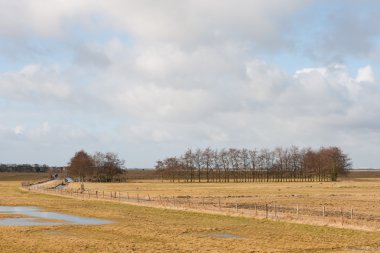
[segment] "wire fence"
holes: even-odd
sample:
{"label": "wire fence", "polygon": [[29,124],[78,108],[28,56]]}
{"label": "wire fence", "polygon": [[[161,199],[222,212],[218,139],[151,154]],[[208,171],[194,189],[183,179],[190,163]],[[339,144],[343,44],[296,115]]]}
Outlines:
{"label": "wire fence", "polygon": [[131,203],[146,206],[151,206],[172,209],[190,210],[242,216],[279,221],[290,221],[298,223],[325,225],[372,230],[380,230],[380,213],[370,213],[350,207],[344,206],[322,205],[315,205],[308,203],[296,203],[292,201],[287,202],[283,200],[278,202],[274,200],[263,201],[254,196],[206,196],[202,197],[184,196],[167,196],[159,195],[151,196],[148,194],[110,191],[87,189],[77,189],[58,186],[51,188],[35,185],[23,185],[24,188],[30,191],[40,192],[50,194],[66,196],[82,199],[103,200]]}

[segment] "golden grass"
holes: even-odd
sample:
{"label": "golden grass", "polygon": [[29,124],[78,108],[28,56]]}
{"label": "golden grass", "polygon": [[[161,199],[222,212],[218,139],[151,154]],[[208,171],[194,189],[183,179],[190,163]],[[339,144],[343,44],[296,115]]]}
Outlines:
{"label": "golden grass", "polygon": [[[48,195],[25,191],[19,189],[20,182],[14,182],[0,181],[0,205],[30,205],[42,207],[46,210],[113,220],[114,224],[82,226],[73,225],[22,227],[0,227],[0,246],[1,252],[378,252],[380,248],[380,233],[332,228],[324,226],[316,226],[259,220],[241,217],[236,217],[135,206],[114,202],[83,200]],[[154,188],[159,193],[167,192],[172,195],[176,186],[168,184],[159,185],[144,183],[139,186],[104,184],[108,187],[139,187],[139,192],[148,191],[152,194]],[[234,185],[238,194],[245,191],[243,186],[232,184],[229,189],[221,189],[222,192],[233,192]],[[225,238],[214,236],[219,233],[229,233],[242,238]],[[278,189],[268,189],[262,184],[262,190],[273,194]],[[187,186],[196,194],[198,190],[192,184]],[[218,194],[217,186],[214,190],[209,194]],[[170,187],[169,191],[164,189]]]}
{"label": "golden grass", "polygon": [[[258,183],[168,183],[152,182],[110,183],[85,183],[85,188],[93,191],[120,192],[124,197],[128,193],[134,195],[139,194],[141,197],[149,195],[150,197],[167,196],[180,196],[203,197],[211,196],[216,197],[238,197],[239,202],[252,201],[259,203],[276,203],[280,205],[295,207],[297,204],[304,207],[312,207],[316,208],[326,206],[327,210],[344,208],[346,210],[354,209],[355,213],[369,213],[380,215],[380,209],[376,208],[380,200],[380,179],[372,179],[370,180],[348,180],[336,182],[306,182]],[[75,189],[79,188],[79,183],[69,184],[69,187]]]}
{"label": "golden grass", "polygon": [[[342,222],[345,227],[366,230],[380,230],[380,210],[376,208],[380,199],[380,179],[371,179],[347,179],[336,182],[296,182],[268,183],[264,182],[246,183],[175,183],[155,181],[143,181],[124,183],[85,183],[85,188],[93,192],[97,191],[101,193],[105,190],[105,196],[109,198],[109,192],[120,193],[124,198],[128,195],[135,199],[138,194],[140,199],[157,199],[155,202],[144,203],[151,206],[159,204],[166,206],[178,208],[194,209],[208,212],[234,214],[235,202],[239,207],[238,214],[250,217],[265,218],[265,205],[268,204],[269,210],[268,218],[278,219],[297,223],[314,224],[342,227]],[[78,189],[79,183],[70,184],[70,189]],[[176,196],[176,204],[171,200],[171,205],[169,201]],[[165,201],[156,201],[162,197]],[[321,215],[325,209],[325,218]],[[218,202],[222,204],[218,209]],[[278,208],[274,212],[274,206]],[[299,209],[299,215],[297,215],[297,209]]]}
{"label": "golden grass", "polygon": [[0,181],[35,181],[42,180],[50,178],[49,177],[48,173],[43,173],[25,172],[0,172]]}

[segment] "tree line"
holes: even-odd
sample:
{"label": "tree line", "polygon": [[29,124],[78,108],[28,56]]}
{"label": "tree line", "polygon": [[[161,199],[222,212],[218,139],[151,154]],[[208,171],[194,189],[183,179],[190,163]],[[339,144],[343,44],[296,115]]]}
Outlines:
{"label": "tree line", "polygon": [[50,167],[48,165],[32,164],[0,164],[0,172],[46,172],[48,171]]}
{"label": "tree line", "polygon": [[93,155],[89,154],[83,150],[81,150],[75,153],[75,154],[70,160],[67,167],[67,175],[77,179],[82,182],[86,181],[105,182],[121,181],[121,176],[125,169],[125,161],[118,158],[118,154],[110,152],[105,153],[97,152]]}
{"label": "tree line", "polygon": [[310,148],[300,148],[296,146],[288,148],[277,147],[273,150],[265,149],[258,150],[227,148],[219,150],[209,148],[193,150],[189,149],[179,157],[170,157],[156,162],[155,171],[164,179],[174,181],[197,182],[239,182],[272,181],[336,181],[338,176],[347,173],[352,167],[351,159],[338,147],[323,147],[317,150]]}

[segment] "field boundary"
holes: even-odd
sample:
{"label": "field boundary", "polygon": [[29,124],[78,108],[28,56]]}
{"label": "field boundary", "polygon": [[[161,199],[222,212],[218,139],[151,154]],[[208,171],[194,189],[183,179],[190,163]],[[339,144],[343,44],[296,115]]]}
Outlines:
{"label": "field boundary", "polygon": [[380,227],[380,216],[363,213],[358,213],[352,208],[323,205],[318,207],[292,203],[292,204],[277,203],[274,201],[258,201],[255,196],[224,196],[226,197],[214,196],[195,197],[187,196],[154,196],[138,194],[82,189],[75,189],[64,187],[57,187],[55,182],[53,187],[48,187],[49,184],[21,185],[24,190],[53,195],[85,200],[111,201],[140,206],[168,209],[217,214],[232,216],[238,216],[252,218],[312,225],[336,227],[368,231],[379,231]]}

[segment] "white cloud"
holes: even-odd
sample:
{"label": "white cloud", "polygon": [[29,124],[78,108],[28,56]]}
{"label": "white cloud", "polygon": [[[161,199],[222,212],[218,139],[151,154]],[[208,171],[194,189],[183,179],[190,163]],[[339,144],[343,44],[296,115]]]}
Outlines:
{"label": "white cloud", "polygon": [[[0,1],[0,35],[9,39],[20,37],[32,40],[36,37],[53,39],[45,43],[58,44],[42,54],[57,64],[51,64],[36,57],[27,58],[20,69],[0,72],[0,104],[2,110],[0,134],[13,144],[17,142],[27,146],[50,145],[69,147],[67,152],[74,152],[73,148],[86,148],[103,150],[106,144],[120,152],[131,151],[134,158],[139,156],[129,143],[140,150],[150,149],[152,153],[142,155],[135,161],[151,167],[153,158],[167,145],[177,152],[181,148],[201,146],[231,146],[262,147],[297,144],[302,146],[339,145],[353,147],[355,143],[364,145],[363,138],[377,136],[380,131],[378,120],[380,92],[373,63],[359,69],[354,77],[340,58],[342,54],[357,49],[360,55],[368,53],[360,37],[355,37],[354,43],[344,44],[341,51],[333,37],[327,37],[316,49],[323,47],[321,58],[339,59],[313,68],[300,65],[293,75],[269,60],[268,53],[281,60],[275,53],[282,49],[291,54],[301,44],[294,36],[293,15],[313,1],[261,1],[257,0],[219,1],[214,0],[198,1],[125,1],[119,0],[90,2],[85,0],[73,1],[24,1]],[[69,55],[50,57],[49,52],[59,49],[64,46]],[[23,54],[23,43],[18,43],[14,51]],[[365,38],[372,37],[376,30],[365,31]],[[374,137],[371,141],[372,147],[380,144]],[[336,27],[345,26],[344,22],[335,25],[331,30],[335,31]],[[332,57],[328,46],[324,47],[326,41],[331,43]],[[343,30],[344,43],[349,33]],[[4,127],[7,118],[13,121]],[[153,145],[162,145],[154,151]],[[29,105],[39,107],[25,109]]]}
{"label": "white cloud", "polygon": [[71,91],[70,86],[65,83],[62,79],[64,78],[57,67],[47,67],[35,64],[25,66],[22,70],[15,72],[0,73],[0,97],[7,99],[16,99],[26,101],[32,100],[36,101],[41,100],[41,101],[46,100],[48,101],[56,99],[65,99],[70,95]]}
{"label": "white cloud", "polygon": [[150,76],[154,78],[165,78],[170,72],[174,72],[178,66],[183,64],[185,60],[185,56],[183,52],[177,48],[176,48],[171,45],[164,45],[160,47],[158,46],[154,48],[146,48],[137,54],[136,62],[137,68],[142,71],[144,75]]}
{"label": "white cloud", "polygon": [[14,129],[14,134],[18,135],[22,135],[24,132],[24,127],[19,125],[20,126],[16,126]]}
{"label": "white cloud", "polygon": [[246,73],[249,80],[249,95],[254,98],[258,102],[262,102],[273,103],[276,98],[279,94],[283,93],[285,89],[289,86],[289,79],[284,72],[277,68],[259,60],[255,60],[246,64]]}
{"label": "white cloud", "polygon": [[110,93],[110,103],[116,108],[121,111],[126,111],[130,114],[140,118],[144,118],[150,120],[186,120],[191,121],[203,114],[211,111],[215,105],[212,97],[205,91],[196,89],[192,90],[182,90],[169,87],[162,87],[152,84],[143,84],[131,89],[125,88],[125,91],[118,94]]}
{"label": "white cloud", "polygon": [[369,65],[358,69],[358,73],[356,79],[357,82],[374,82],[374,74],[371,66]]}
{"label": "white cloud", "polygon": [[21,36],[31,33],[36,33],[43,36],[64,37],[73,25],[80,24],[88,29],[93,30],[99,27],[110,27],[117,30],[127,32],[133,39],[145,44],[155,41],[173,41],[190,47],[195,44],[204,43],[219,44],[220,41],[233,40],[240,40],[252,43],[256,46],[273,49],[289,44],[283,36],[289,24],[287,18],[297,11],[309,4],[311,0],[262,1],[258,0],[218,1],[214,0],[200,1],[193,0],[175,1],[164,1],[154,2],[146,0],[132,1],[112,0],[104,1],[68,0],[64,1],[58,0],[48,2],[41,0],[30,1],[26,0],[11,2],[3,0],[0,4],[0,33],[15,36]]}
{"label": "white cloud", "polygon": [[51,1],[47,2],[42,0],[29,1],[29,0],[12,1],[0,0],[0,35],[2,34],[21,37],[35,33],[44,36],[62,36],[66,27],[78,21],[87,22],[89,15],[93,10],[93,6],[87,1],[83,0],[69,0],[65,1],[59,0]]}

